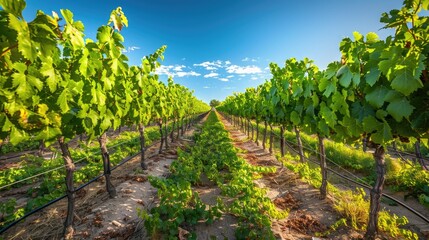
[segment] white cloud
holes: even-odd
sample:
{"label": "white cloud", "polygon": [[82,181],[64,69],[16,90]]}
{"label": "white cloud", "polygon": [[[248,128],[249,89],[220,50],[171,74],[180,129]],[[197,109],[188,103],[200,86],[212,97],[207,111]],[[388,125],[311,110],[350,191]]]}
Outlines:
{"label": "white cloud", "polygon": [[257,60],[252,58],[246,57],[240,61],[246,62],[250,61],[253,62],[257,62]]}
{"label": "white cloud", "polygon": [[161,65],[160,67],[156,69],[155,73],[159,75],[165,75],[175,77],[175,76],[179,77],[196,76],[200,76],[201,74],[194,71],[190,71],[188,72],[184,69],[186,69],[186,66],[182,65]]}
{"label": "white cloud", "polygon": [[231,89],[235,89],[235,87],[223,87],[225,88],[221,88],[227,90]]}
{"label": "white cloud", "polygon": [[177,72],[182,71],[184,71],[182,69],[187,67],[184,65],[177,65],[172,69]]}
{"label": "white cloud", "polygon": [[[216,67],[214,68],[222,67],[222,61],[219,60],[211,62],[207,61],[197,64],[193,64],[193,66],[199,67],[203,67],[207,69],[209,67]],[[208,70],[210,70],[209,68]]]}
{"label": "white cloud", "polygon": [[121,51],[125,53],[133,51],[140,49],[140,47],[136,46],[129,46],[131,47],[127,47],[127,49],[124,49]]}
{"label": "white cloud", "polygon": [[227,78],[218,78],[218,80],[225,82],[229,81],[229,79]]}
{"label": "white cloud", "polygon": [[162,65],[156,69],[155,73],[159,75],[167,75],[171,76],[174,74],[169,71],[175,67],[173,66]]}
{"label": "white cloud", "polygon": [[216,78],[220,75],[217,73],[212,72],[203,76],[205,77],[203,78]]}
{"label": "white cloud", "polygon": [[235,75],[230,75],[225,78],[233,78],[234,76]]}
{"label": "white cloud", "polygon": [[209,89],[211,87],[206,86],[202,87],[205,89]]}
{"label": "white cloud", "polygon": [[192,65],[195,67],[202,67],[209,71],[213,70],[217,70],[217,69],[226,67],[229,65],[231,65],[231,63],[229,60],[225,61],[219,60],[215,60],[217,61],[206,61],[201,63],[195,64]]}
{"label": "white cloud", "polygon": [[243,74],[253,74],[260,73],[262,72],[260,68],[256,66],[253,65],[249,66],[245,66],[231,65],[226,68],[226,69],[228,73]]}
{"label": "white cloud", "polygon": [[194,72],[196,71],[191,71],[189,72],[176,72],[176,74],[178,77],[193,76],[200,76],[201,74]]}
{"label": "white cloud", "polygon": [[251,77],[251,80],[258,80],[258,78],[254,76],[255,77]]}

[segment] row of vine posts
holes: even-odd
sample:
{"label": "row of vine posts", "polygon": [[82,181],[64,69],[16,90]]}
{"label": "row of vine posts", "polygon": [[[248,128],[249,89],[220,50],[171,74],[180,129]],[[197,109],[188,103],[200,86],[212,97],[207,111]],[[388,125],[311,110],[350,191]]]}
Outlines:
{"label": "row of vine posts", "polygon": [[[370,193],[369,220],[365,237],[369,239],[375,239],[378,229],[378,215],[386,170],[384,158],[387,145],[398,140],[405,142],[413,141],[418,151],[421,143],[428,145],[429,129],[429,78],[428,74],[429,46],[429,18],[423,13],[429,9],[429,0],[405,0],[401,9],[382,14],[380,21],[385,24],[385,29],[394,29],[394,35],[382,40],[373,31],[364,36],[357,32],[353,32],[354,40],[346,38],[340,42],[341,61],[331,63],[322,71],[309,59],[298,60],[294,58],[287,59],[283,67],[271,62],[270,67],[272,78],[256,88],[248,88],[245,93],[237,93],[227,98],[218,109],[226,113],[239,117],[241,122],[255,120],[257,127],[262,120],[265,126],[280,125],[281,145],[281,154],[284,155],[284,129],[294,131],[299,145],[299,154],[303,162],[303,150],[300,138],[300,130],[318,137],[319,155],[322,178],[322,184],[320,188],[321,197],[325,199],[327,192],[327,173],[324,141],[327,137],[338,142],[353,143],[364,139],[364,146],[375,149],[373,156],[376,164],[376,181]],[[417,151],[419,162],[422,163],[421,154]],[[260,129],[256,128],[256,140]]]}

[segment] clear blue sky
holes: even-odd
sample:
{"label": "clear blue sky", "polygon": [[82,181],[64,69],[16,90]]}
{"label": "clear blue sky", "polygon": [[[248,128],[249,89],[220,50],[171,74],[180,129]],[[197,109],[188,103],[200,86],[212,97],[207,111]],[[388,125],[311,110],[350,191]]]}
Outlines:
{"label": "clear blue sky", "polygon": [[207,102],[213,99],[221,100],[235,92],[242,92],[248,87],[256,86],[270,78],[268,67],[269,62],[276,62],[281,65],[290,57],[313,59],[322,70],[330,61],[339,60],[339,43],[343,37],[352,36],[352,31],[358,31],[364,34],[373,31],[383,38],[391,32],[379,29],[383,26],[379,21],[381,13],[402,7],[402,0],[323,0],[302,1],[292,0],[146,0],[85,0],[27,0],[27,7],[23,14],[27,21],[32,21],[38,8],[48,13],[62,9],[70,9],[74,14],[75,20],[80,20],[84,23],[86,37],[94,39],[98,27],[107,23],[111,11],[121,5],[129,21],[129,27],[122,31],[131,64],[139,65],[142,57],[153,52],[162,45],[167,45],[163,66],[158,72],[164,81],[168,74],[173,75],[176,82],[194,90],[197,97]]}

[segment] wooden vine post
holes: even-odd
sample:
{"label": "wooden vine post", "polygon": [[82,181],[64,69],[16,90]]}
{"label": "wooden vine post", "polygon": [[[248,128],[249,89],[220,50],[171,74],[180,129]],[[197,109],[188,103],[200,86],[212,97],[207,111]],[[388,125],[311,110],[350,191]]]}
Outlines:
{"label": "wooden vine post", "polygon": [[270,143],[269,147],[269,151],[272,155],[273,151],[273,147],[274,135],[272,124],[268,125],[270,126],[270,141],[269,139]]}
{"label": "wooden vine post", "polygon": [[284,157],[285,155],[285,144],[284,131],[284,127],[283,124],[280,128],[280,144],[281,156]]}
{"label": "wooden vine post", "polygon": [[162,151],[162,150],[164,142],[163,126],[163,125],[161,117],[158,122],[160,137],[161,141],[160,142],[159,152],[161,155]]}
{"label": "wooden vine post", "polygon": [[103,133],[98,139],[102,156],[103,163],[103,167],[106,184],[106,189],[109,194],[110,197],[113,198],[117,196],[116,190],[111,181],[110,174],[111,176],[111,167],[110,156],[107,147],[107,134]]}
{"label": "wooden vine post", "polygon": [[265,119],[264,124],[264,129],[263,138],[262,145],[264,150],[266,149],[266,145],[267,133],[267,122]]}
{"label": "wooden vine post", "polygon": [[296,136],[296,137],[298,148],[299,155],[301,163],[305,161],[304,156],[303,147],[301,138],[300,133],[300,131],[298,127],[296,127],[294,128]]}
{"label": "wooden vine post", "polygon": [[376,163],[376,180],[374,185],[370,193],[370,207],[369,218],[367,228],[367,230],[365,234],[365,238],[370,239],[375,239],[378,232],[378,223],[380,207],[381,200],[382,194],[385,178],[386,171],[385,160],[385,150],[383,146],[377,145],[374,152],[373,156]]}
{"label": "wooden vine post", "polygon": [[67,207],[67,215],[64,223],[64,227],[63,234],[66,239],[72,239],[74,232],[73,223],[75,204],[75,194],[73,180],[73,174],[75,170],[75,166],[68,148],[68,144],[64,141],[64,137],[62,135],[58,140],[62,154],[62,155],[66,169],[66,175],[65,179],[67,191],[67,200],[68,198]]}
{"label": "wooden vine post", "polygon": [[326,199],[327,195],[327,169],[326,158],[324,142],[324,137],[319,134],[318,135],[319,157],[322,178],[322,182],[320,188],[320,198],[322,199]]}
{"label": "wooden vine post", "polygon": [[139,123],[138,128],[140,136],[140,151],[141,149],[140,157],[141,157],[140,161],[140,165],[143,170],[147,170],[147,165],[145,161],[145,150],[146,152],[145,143],[145,134],[144,136],[145,129],[144,125],[141,123]]}

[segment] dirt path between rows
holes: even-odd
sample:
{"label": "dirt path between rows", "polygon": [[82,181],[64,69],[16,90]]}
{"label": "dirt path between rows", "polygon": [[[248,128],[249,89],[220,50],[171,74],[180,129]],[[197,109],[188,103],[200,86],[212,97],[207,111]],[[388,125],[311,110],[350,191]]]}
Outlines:
{"label": "dirt path between rows", "polygon": [[[187,146],[192,143],[192,138],[195,128],[193,127],[182,137],[177,141],[171,143],[169,148],[158,155],[159,143],[154,145],[146,151],[148,170],[143,171],[140,167],[140,156],[135,157],[112,173],[111,178],[117,192],[117,197],[110,199],[105,189],[105,183],[103,178],[76,193],[76,201],[75,228],[74,239],[128,239],[132,238],[141,239],[145,234],[144,228],[142,224],[142,220],[138,217],[138,208],[148,210],[154,205],[156,195],[156,191],[147,180],[149,176],[153,176],[164,177],[168,175],[168,170],[170,165],[177,157],[177,148],[183,149]],[[40,212],[33,215],[6,232],[3,237],[6,239],[62,239],[63,224],[66,214],[67,199],[58,202],[45,209]]]}
{"label": "dirt path between rows", "polygon": [[[273,166],[277,168],[277,172],[273,174],[267,175],[262,178],[257,180],[256,183],[260,187],[268,189],[268,196],[276,205],[279,209],[291,209],[288,218],[280,220],[273,220],[272,229],[278,239],[310,239],[314,238],[317,232],[325,232],[330,226],[341,218],[332,207],[331,200],[319,200],[319,190],[300,180],[298,175],[291,171],[282,167],[275,157],[254,142],[249,140],[245,134],[235,128],[227,121],[221,117],[223,123],[229,132],[234,145],[241,150],[240,155],[251,164],[261,166]],[[342,227],[327,237],[330,239],[350,239],[363,238],[362,234],[348,228]]]}

